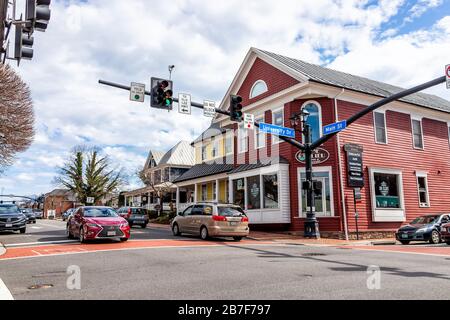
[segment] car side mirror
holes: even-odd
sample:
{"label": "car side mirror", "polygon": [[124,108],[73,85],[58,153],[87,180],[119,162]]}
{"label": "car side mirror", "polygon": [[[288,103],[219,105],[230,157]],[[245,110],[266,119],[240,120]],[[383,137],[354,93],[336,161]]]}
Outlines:
{"label": "car side mirror", "polygon": [[183,212],[178,212],[178,216],[183,216]]}

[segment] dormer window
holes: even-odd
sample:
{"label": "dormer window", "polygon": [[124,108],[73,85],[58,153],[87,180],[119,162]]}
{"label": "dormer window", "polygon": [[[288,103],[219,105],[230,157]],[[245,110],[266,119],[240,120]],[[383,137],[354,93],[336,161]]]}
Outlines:
{"label": "dormer window", "polygon": [[262,80],[259,80],[255,82],[250,91],[250,99],[252,99],[268,91],[268,88],[266,83]]}

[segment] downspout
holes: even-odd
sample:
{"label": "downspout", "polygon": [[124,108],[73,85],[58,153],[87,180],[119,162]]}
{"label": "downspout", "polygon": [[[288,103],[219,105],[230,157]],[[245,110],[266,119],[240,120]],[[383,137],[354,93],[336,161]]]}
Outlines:
{"label": "downspout", "polygon": [[[343,212],[344,230],[345,234],[345,238],[348,242],[349,238],[347,218],[347,213],[345,201],[344,182],[344,180],[342,176],[342,168],[341,153],[340,134],[338,134],[337,137],[337,141],[338,159],[339,159],[338,163],[339,179],[341,195],[341,203]],[[334,97],[335,122],[339,122],[337,103],[337,98],[345,92],[345,91],[344,87],[341,92]]]}

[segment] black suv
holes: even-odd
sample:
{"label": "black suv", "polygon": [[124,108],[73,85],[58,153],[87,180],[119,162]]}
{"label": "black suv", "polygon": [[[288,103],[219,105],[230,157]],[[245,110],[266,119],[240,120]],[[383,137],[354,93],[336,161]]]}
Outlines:
{"label": "black suv", "polygon": [[21,213],[20,209],[15,205],[4,204],[0,204],[0,231],[20,231],[22,234],[26,232],[27,217]]}
{"label": "black suv", "polygon": [[147,210],[143,208],[123,207],[117,210],[118,215],[122,217],[127,220],[130,226],[130,228],[134,225],[139,225],[143,228],[146,228],[148,223],[149,223],[149,218]]}

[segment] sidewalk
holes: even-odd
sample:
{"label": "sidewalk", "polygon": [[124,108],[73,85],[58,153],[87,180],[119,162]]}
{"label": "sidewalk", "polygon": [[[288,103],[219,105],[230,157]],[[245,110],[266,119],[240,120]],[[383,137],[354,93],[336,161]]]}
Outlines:
{"label": "sidewalk", "polygon": [[[383,245],[391,245],[396,244],[395,239],[390,238],[388,239],[358,240],[350,240],[350,241],[334,239],[323,238],[319,239],[307,239],[300,236],[293,235],[285,233],[277,232],[251,231],[247,239],[258,241],[274,241],[282,243],[291,243],[307,245],[334,246],[360,246]],[[170,225],[164,225],[152,223],[148,225],[152,228],[162,229],[166,230],[170,230]]]}

